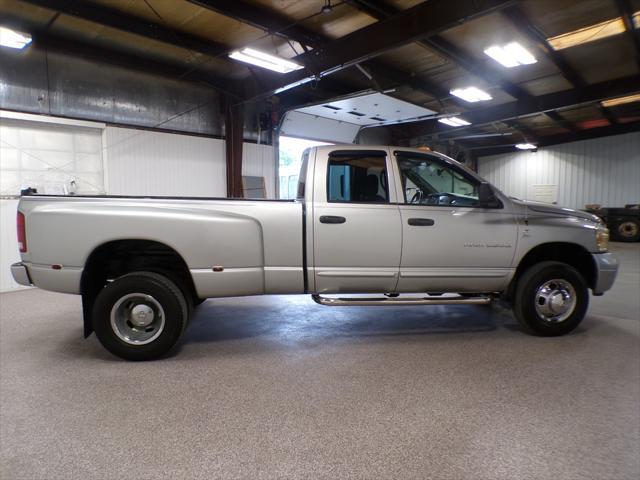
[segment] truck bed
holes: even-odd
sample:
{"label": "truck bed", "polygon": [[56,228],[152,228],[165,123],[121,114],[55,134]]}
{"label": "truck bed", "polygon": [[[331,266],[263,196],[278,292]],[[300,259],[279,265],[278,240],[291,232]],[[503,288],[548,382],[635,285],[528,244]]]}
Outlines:
{"label": "truck bed", "polygon": [[33,283],[47,289],[68,293],[80,293],[80,281],[83,268],[92,253],[105,244],[138,239],[159,243],[175,251],[185,262],[191,274],[198,295],[202,297],[245,295],[268,293],[296,293],[304,291],[303,270],[303,205],[297,201],[283,200],[130,196],[76,196],[28,195],[21,198],[18,209],[25,215],[28,251],[22,255],[22,261],[28,264]]}

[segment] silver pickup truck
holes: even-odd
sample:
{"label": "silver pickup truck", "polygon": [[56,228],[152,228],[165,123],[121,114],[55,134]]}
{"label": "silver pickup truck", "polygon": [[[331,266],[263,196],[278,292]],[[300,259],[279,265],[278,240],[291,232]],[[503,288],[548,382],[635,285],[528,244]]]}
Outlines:
{"label": "silver pickup truck", "polygon": [[131,360],[153,359],[167,353],[184,333],[195,306],[207,298],[267,294],[312,294],[314,301],[327,306],[376,305],[485,304],[498,297],[512,304],[515,316],[527,331],[544,336],[562,335],[575,329],[588,309],[589,289],[597,296],[612,287],[617,271],[617,260],[608,250],[608,231],[596,216],[583,212],[509,198],[461,164],[441,154],[407,148],[344,145],[312,148],[304,152],[297,200],[244,200],[207,198],[23,196],[18,207],[18,234],[22,261],[11,268],[17,282],[49,290],[82,295],[86,337],[94,330],[101,343],[113,354]]}

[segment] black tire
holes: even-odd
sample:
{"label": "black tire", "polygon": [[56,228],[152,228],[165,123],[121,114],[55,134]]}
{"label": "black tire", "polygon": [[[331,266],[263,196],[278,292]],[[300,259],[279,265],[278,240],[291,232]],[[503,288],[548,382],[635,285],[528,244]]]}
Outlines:
{"label": "black tire", "polygon": [[[189,306],[181,290],[175,283],[164,276],[153,272],[134,272],[117,278],[102,289],[96,298],[92,312],[93,327],[97,337],[103,346],[111,353],[124,359],[138,361],[155,359],[164,355],[174,347],[186,328],[189,318]],[[141,308],[146,311],[141,313],[144,318],[148,314],[152,320],[149,325],[136,327],[131,321],[136,308]]]}
{"label": "black tire", "polygon": [[[576,328],[584,318],[589,305],[589,295],[586,283],[582,276],[576,269],[569,265],[561,262],[545,261],[534,265],[527,269],[518,280],[513,305],[513,311],[516,318],[525,330],[533,334],[541,336],[557,336],[567,334]],[[573,309],[547,302],[550,298],[556,298],[563,303],[569,298],[575,298]],[[559,313],[565,307],[566,311]],[[550,288],[543,289],[546,285]]]}
{"label": "black tire", "polygon": [[202,298],[194,297],[193,300],[193,304],[195,308],[203,303],[207,300],[206,298]]}
{"label": "black tire", "polygon": [[614,238],[619,241],[626,242],[636,242],[640,241],[640,222],[631,218],[629,218],[618,222],[613,230]]}

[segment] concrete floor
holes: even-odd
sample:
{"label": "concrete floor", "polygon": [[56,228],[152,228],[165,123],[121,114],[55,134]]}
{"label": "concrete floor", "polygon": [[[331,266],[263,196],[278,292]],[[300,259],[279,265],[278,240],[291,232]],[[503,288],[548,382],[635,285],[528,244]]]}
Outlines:
{"label": "concrete floor", "polygon": [[0,479],[327,478],[540,479],[640,479],[640,245],[615,244],[613,248],[622,260],[622,271],[611,293],[593,300],[587,317],[576,333],[560,338],[535,338],[521,332],[507,311],[482,307],[331,308],[318,306],[304,296],[208,300],[199,310],[177,355],[157,362],[127,363],[108,355],[94,337],[82,341],[79,297],[30,290],[0,295]]}

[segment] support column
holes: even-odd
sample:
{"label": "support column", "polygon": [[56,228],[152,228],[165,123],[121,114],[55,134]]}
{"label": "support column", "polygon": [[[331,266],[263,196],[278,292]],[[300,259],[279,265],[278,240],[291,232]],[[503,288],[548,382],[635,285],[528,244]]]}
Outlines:
{"label": "support column", "polygon": [[226,99],[225,106],[225,135],[226,159],[227,197],[232,198],[243,198],[242,179],[242,161],[244,118],[244,110],[242,104],[233,105],[233,99]]}

